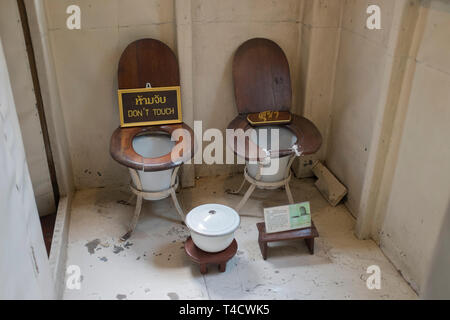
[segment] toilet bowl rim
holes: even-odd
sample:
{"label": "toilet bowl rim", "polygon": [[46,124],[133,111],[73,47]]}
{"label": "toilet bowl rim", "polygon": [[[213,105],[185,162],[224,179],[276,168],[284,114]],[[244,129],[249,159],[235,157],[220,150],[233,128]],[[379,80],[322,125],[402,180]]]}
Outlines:
{"label": "toilet bowl rim", "polygon": [[[115,130],[111,138],[110,149],[111,156],[118,162],[126,167],[141,171],[147,172],[162,171],[174,168],[180,166],[185,162],[193,158],[195,152],[194,143],[195,140],[194,133],[190,127],[184,123],[174,124],[155,126],[149,126],[122,128],[120,127]],[[143,157],[134,150],[133,145],[133,141],[138,135],[148,133],[166,133],[170,135],[177,129],[184,129],[188,131],[190,136],[190,145],[183,139],[179,139],[169,153],[158,157],[150,158]],[[182,156],[177,157],[177,159],[172,159],[172,151],[178,146],[181,150],[185,150]],[[181,148],[179,144],[184,144]]]}
{"label": "toilet bowl rim", "polygon": [[[293,153],[290,149],[294,146],[299,138],[293,130],[284,124],[272,124],[268,123],[270,124],[259,125],[255,127],[249,126],[252,127],[256,132],[259,130],[264,128],[269,129],[269,132],[267,133],[267,137],[271,136],[270,135],[270,130],[275,128],[288,130],[291,135],[291,138],[295,136],[295,141],[288,149],[282,148],[274,149],[270,148],[261,148],[259,142],[257,142],[253,141],[253,137],[249,140],[251,141],[259,147],[264,150],[266,150],[271,153],[271,158],[284,158],[289,156]],[[279,143],[280,145],[281,143],[281,138]],[[258,136],[257,141],[259,138]]]}
{"label": "toilet bowl rim", "polygon": [[[276,125],[277,126],[282,126],[289,129],[297,138],[297,142],[293,145],[302,156],[314,154],[322,147],[322,137],[316,126],[309,120],[304,117],[292,114],[292,120],[290,124]],[[245,148],[244,152],[237,147],[237,138],[234,139],[227,139],[227,144],[235,154],[243,158],[248,161],[258,161],[262,160],[266,157],[266,153],[256,145],[256,149],[252,148],[258,152],[249,155],[249,148]],[[240,114],[232,121],[231,121],[227,128],[233,130],[242,129],[244,132],[253,126],[248,122],[246,114]],[[294,150],[285,150],[277,157],[280,158],[294,154]],[[250,139],[246,136],[246,146],[254,145]]]}
{"label": "toilet bowl rim", "polygon": [[[240,149],[237,145],[237,140],[231,141],[227,138],[227,143],[229,147],[233,150],[235,154],[243,158],[247,161],[260,161],[264,159],[267,155],[266,151],[257,144],[255,144],[247,135],[245,138],[246,147],[248,144],[248,148],[245,148],[244,155]],[[268,126],[284,128],[288,129],[297,140],[293,145],[300,146],[299,142],[301,141],[301,133],[300,135],[292,128],[291,124],[269,124],[261,126],[255,127],[251,126],[246,117],[246,115],[238,115],[229,125],[227,129],[241,129],[245,132],[249,129],[253,128],[255,129]],[[279,150],[276,156],[272,156],[272,158],[279,158],[279,159],[291,156],[295,152],[291,150]],[[250,154],[250,150],[256,150],[256,153]]]}

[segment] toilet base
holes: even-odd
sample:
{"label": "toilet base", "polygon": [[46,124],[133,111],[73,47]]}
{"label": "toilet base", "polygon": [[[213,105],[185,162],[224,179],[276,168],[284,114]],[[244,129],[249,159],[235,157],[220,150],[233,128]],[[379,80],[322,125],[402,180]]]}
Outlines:
{"label": "toilet base", "polygon": [[[289,184],[291,177],[291,171],[290,171],[295,155],[291,155],[287,166],[285,171],[283,180],[273,182],[269,182],[261,181],[260,169],[255,179],[248,174],[248,168],[246,167],[244,171],[244,179],[240,187],[236,190],[227,191],[230,194],[239,195],[245,184],[246,181],[250,183],[250,187],[249,188],[235,209],[236,211],[240,211],[256,188],[263,189],[268,189],[272,190],[284,187],[290,204],[294,204],[294,200],[291,192]],[[260,164],[260,168],[263,166]]]}
{"label": "toilet base", "polygon": [[164,199],[171,196],[174,203],[175,207],[183,222],[185,221],[185,217],[184,213],[176,196],[176,190],[179,184],[177,175],[180,167],[176,167],[173,171],[171,181],[171,186],[167,189],[160,191],[142,191],[142,184],[138,172],[135,170],[130,168],[130,173],[132,176],[134,183],[130,183],[130,187],[133,193],[137,196],[137,200],[134,215],[130,224],[128,230],[120,239],[121,241],[125,241],[130,238],[138,222],[140,214],[142,208],[142,204],[143,200],[149,200],[154,201]]}

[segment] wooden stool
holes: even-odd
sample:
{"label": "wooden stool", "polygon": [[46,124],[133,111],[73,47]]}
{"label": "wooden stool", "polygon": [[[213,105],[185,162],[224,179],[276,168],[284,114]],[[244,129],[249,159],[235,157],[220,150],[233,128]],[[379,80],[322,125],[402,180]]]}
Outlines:
{"label": "wooden stool", "polygon": [[288,240],[304,239],[309,250],[311,254],[314,254],[314,238],[319,237],[318,232],[313,222],[311,227],[307,228],[287,231],[276,233],[266,233],[265,224],[264,222],[262,223],[257,223],[257,226],[259,233],[258,241],[263,259],[266,260],[267,258],[268,242],[274,242]]}
{"label": "wooden stool", "polygon": [[235,238],[229,247],[223,251],[216,253],[209,253],[202,250],[197,247],[192,240],[190,236],[185,243],[185,250],[187,254],[191,259],[195,263],[199,264],[201,274],[205,274],[208,272],[207,268],[207,264],[219,264],[219,272],[225,272],[227,262],[236,254],[238,246]]}

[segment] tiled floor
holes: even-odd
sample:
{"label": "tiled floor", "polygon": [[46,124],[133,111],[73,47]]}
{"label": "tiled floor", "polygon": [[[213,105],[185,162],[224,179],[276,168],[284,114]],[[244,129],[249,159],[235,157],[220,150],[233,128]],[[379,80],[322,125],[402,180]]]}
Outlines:
{"label": "tiled floor", "polygon": [[[83,190],[76,193],[71,214],[67,265],[78,265],[81,269],[81,290],[65,290],[64,299],[417,299],[416,295],[383,254],[373,241],[363,241],[356,239],[353,233],[354,221],[344,206],[331,207],[321,196],[310,179],[300,181],[295,179],[291,183],[294,198],[298,201],[310,201],[314,220],[321,237],[316,240],[316,254],[310,256],[303,241],[279,243],[276,248],[270,248],[267,262],[263,260],[258,247],[256,223],[262,221],[262,208],[287,203],[284,191],[256,191],[243,210],[243,215],[255,215],[260,217],[242,217],[241,225],[235,235],[239,245],[238,253],[228,264],[226,273],[219,273],[216,268],[210,268],[208,275],[202,276],[197,266],[192,264],[183,251],[183,242],[190,233],[180,222],[170,199],[153,202],[145,202],[138,227],[131,239],[123,244],[119,241],[133,213],[134,200],[127,188]],[[179,195],[186,212],[197,205],[214,202],[234,207],[241,197],[225,194],[223,190],[239,185],[242,176],[227,177],[217,176],[198,180],[195,188],[182,190]],[[369,290],[366,285],[367,267],[378,264],[382,273],[381,290]]]}

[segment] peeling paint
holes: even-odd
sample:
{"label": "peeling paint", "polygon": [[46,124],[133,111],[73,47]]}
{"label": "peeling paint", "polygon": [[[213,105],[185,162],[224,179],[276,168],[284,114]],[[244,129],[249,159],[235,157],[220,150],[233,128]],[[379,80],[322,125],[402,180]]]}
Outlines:
{"label": "peeling paint", "polygon": [[117,203],[120,204],[128,206],[132,206],[133,205],[129,202],[124,200],[118,200]]}
{"label": "peeling paint", "polygon": [[179,297],[177,293],[174,292],[170,292],[166,295],[172,300],[179,300]]}
{"label": "peeling paint", "polygon": [[113,249],[113,253],[116,254],[121,253],[119,252],[124,251],[124,248],[123,247],[114,245]]}
{"label": "peeling paint", "polygon": [[95,250],[100,243],[101,242],[100,239],[95,239],[85,244],[85,248],[86,246],[88,251],[91,255],[95,253]]}
{"label": "peeling paint", "polygon": [[124,244],[124,248],[129,249],[132,245],[133,247],[133,243],[127,242]]}

